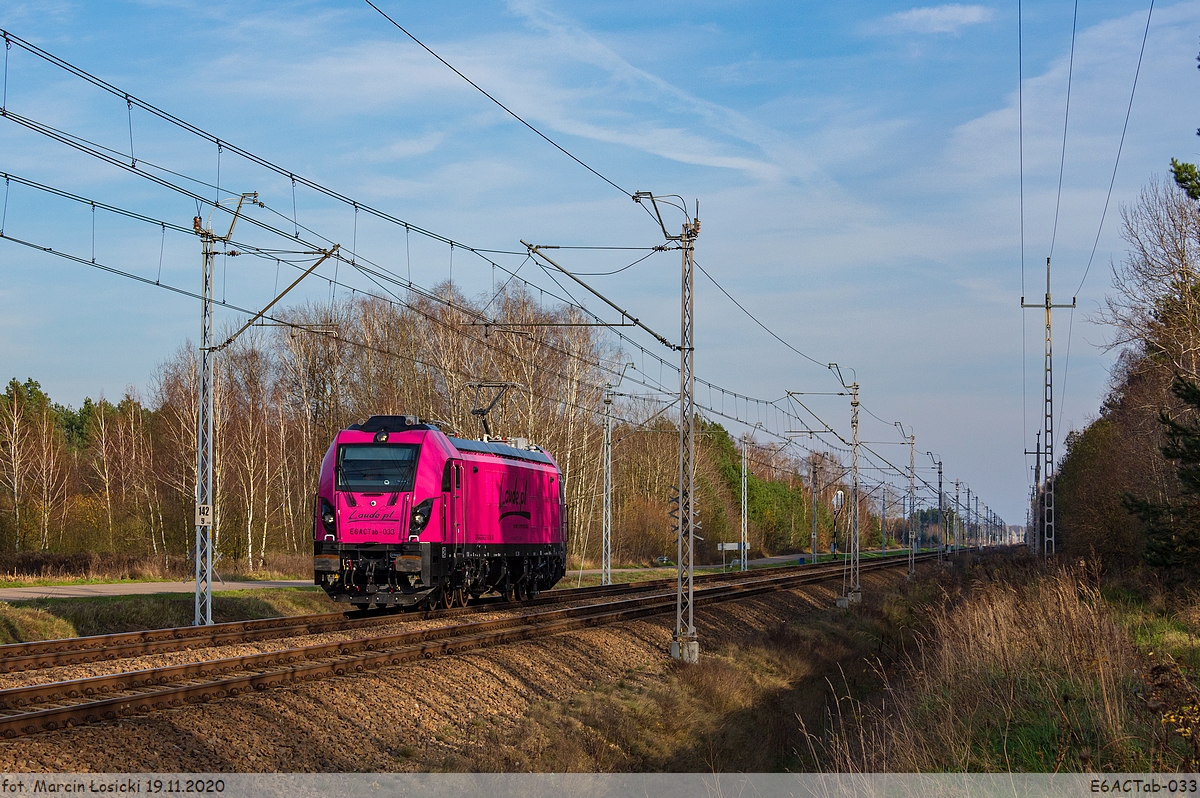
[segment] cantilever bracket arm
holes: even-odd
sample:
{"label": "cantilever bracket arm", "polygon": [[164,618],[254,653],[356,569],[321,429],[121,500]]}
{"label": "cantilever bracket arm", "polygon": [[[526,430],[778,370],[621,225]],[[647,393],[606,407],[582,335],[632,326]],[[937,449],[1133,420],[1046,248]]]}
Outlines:
{"label": "cantilever bracket arm", "polygon": [[[681,347],[672,343],[663,336],[651,329],[630,313],[607,298],[571,272],[563,267],[545,254],[544,250],[559,248],[553,245],[533,245],[521,240],[531,256],[536,256],[557,269],[619,313],[622,319],[627,319],[635,325],[651,335],[662,344],[672,350],[679,351]],[[623,323],[609,326],[629,326]]]}
{"label": "cantilever bracket arm", "polygon": [[272,300],[269,304],[256,314],[219,346],[213,347],[211,351],[218,352],[229,346],[232,342],[254,323],[261,318],[289,292],[324,262],[336,254],[340,246],[336,244],[329,250],[321,252],[322,256],[311,266],[306,270],[290,285]]}

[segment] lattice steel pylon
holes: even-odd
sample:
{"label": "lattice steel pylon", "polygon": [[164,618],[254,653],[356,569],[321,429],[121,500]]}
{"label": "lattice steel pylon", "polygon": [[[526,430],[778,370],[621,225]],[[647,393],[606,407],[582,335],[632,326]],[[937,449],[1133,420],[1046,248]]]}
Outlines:
{"label": "lattice steel pylon", "polygon": [[861,602],[860,553],[859,463],[859,437],[858,433],[859,417],[858,382],[854,381],[851,385],[851,473],[851,532],[848,592],[846,597],[850,603]]}
{"label": "lattice steel pylon", "polygon": [[1045,313],[1044,385],[1043,406],[1044,416],[1042,458],[1044,486],[1043,491],[1043,556],[1053,556],[1056,552],[1055,524],[1054,473],[1053,401],[1052,308],[1076,308],[1076,298],[1069,304],[1053,304],[1051,294],[1051,262],[1049,256],[1046,261],[1046,290],[1044,304],[1026,304],[1021,297],[1021,308],[1043,308]]}
{"label": "lattice steel pylon", "polygon": [[695,466],[694,345],[694,243],[699,231],[699,219],[684,222],[679,241],[682,252],[681,330],[679,347],[681,359],[680,378],[679,498],[677,527],[677,613],[671,649],[671,656],[690,663],[698,662],[699,646],[694,622],[693,557],[695,532],[697,528],[694,488]]}
{"label": "lattice steel pylon", "polygon": [[743,435],[741,479],[741,533],[739,553],[740,561],[739,571],[748,571],[747,557],[748,549],[748,496],[747,453],[749,438]]}
{"label": "lattice steel pylon", "polygon": [[964,541],[966,549],[970,551],[973,546],[973,532],[971,512],[971,490],[968,485],[965,489],[966,493],[966,499],[964,519]]}
{"label": "lattice steel pylon", "polygon": [[[910,451],[909,486],[908,498],[909,512],[913,515],[910,524],[910,531],[912,523],[919,523],[916,507],[915,474],[915,432],[908,435]],[[915,550],[917,541],[913,540],[910,546],[908,568],[908,574],[911,578],[915,573]]]}
{"label": "lattice steel pylon", "polygon": [[606,385],[603,402],[604,406],[603,437],[603,493],[601,585],[612,585],[611,563],[612,459],[612,415],[613,393],[611,385]]}
{"label": "lattice steel pylon", "polygon": [[956,554],[961,547],[962,533],[961,525],[962,525],[961,513],[960,490],[960,479],[955,479],[955,521],[954,523],[955,531],[953,535],[953,550]]}
{"label": "lattice steel pylon", "polygon": [[[691,663],[698,662],[699,646],[694,621],[693,558],[695,531],[700,526],[696,519],[696,505],[693,487],[695,476],[694,327],[694,245],[700,230],[700,220],[688,213],[686,202],[675,194],[667,204],[682,211],[686,217],[680,234],[676,237],[668,232],[658,205],[659,198],[648,192],[638,191],[631,197],[637,202],[649,201],[665,238],[678,243],[682,254],[681,323],[680,343],[675,348],[680,352],[679,439],[679,467],[677,493],[673,500],[675,504],[677,541],[677,590],[676,617],[670,656]],[[654,334],[662,343],[670,345],[665,338]]]}
{"label": "lattice steel pylon", "polygon": [[204,226],[199,215],[194,218],[192,226],[201,239],[203,252],[202,285],[202,324],[198,379],[196,500],[195,515],[195,604],[193,625],[212,625],[212,597],[213,551],[212,528],[214,519],[213,472],[214,447],[213,442],[213,365],[218,347],[213,346],[212,331],[214,292],[213,278],[216,241],[229,241],[245,200],[257,201],[257,192],[240,194],[227,234],[217,237],[210,225]]}
{"label": "lattice steel pylon", "polygon": [[200,218],[196,217],[193,224],[201,237],[203,250],[202,285],[202,324],[198,379],[199,385],[197,424],[197,469],[195,521],[195,592],[194,625],[212,625],[212,538],[213,420],[213,364],[216,354],[213,350],[212,331],[214,290],[213,277],[216,239],[210,228],[201,228]]}

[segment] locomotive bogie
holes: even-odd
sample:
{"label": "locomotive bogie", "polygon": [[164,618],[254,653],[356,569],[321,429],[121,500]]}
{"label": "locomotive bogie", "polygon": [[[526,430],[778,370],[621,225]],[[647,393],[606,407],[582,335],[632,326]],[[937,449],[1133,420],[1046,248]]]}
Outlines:
{"label": "locomotive bogie", "polygon": [[560,472],[551,457],[537,447],[453,438],[411,417],[376,417],[338,433],[324,458],[314,510],[314,581],[336,600],[362,607],[431,605],[450,606],[493,592],[507,598],[534,595],[555,585],[565,574],[566,518]]}

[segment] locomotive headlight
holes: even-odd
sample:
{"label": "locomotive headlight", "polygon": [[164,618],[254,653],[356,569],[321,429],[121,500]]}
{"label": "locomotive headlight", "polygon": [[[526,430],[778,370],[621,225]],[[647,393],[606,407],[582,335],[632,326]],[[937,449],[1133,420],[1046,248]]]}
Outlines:
{"label": "locomotive headlight", "polygon": [[327,499],[322,498],[320,501],[321,511],[321,520],[327,534],[335,534],[336,530],[336,514],[334,509]]}
{"label": "locomotive headlight", "polygon": [[434,499],[430,498],[421,502],[415,506],[411,514],[410,533],[420,533],[426,526],[430,519]]}

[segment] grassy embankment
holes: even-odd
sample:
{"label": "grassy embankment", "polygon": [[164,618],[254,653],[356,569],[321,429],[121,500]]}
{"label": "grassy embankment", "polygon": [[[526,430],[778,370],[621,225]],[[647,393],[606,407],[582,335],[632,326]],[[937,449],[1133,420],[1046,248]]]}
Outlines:
{"label": "grassy embankment", "polygon": [[864,603],[849,610],[819,609],[757,627],[738,624],[703,636],[701,662],[695,666],[666,661],[621,674],[619,679],[584,690],[567,700],[536,703],[514,729],[479,728],[459,759],[442,764],[446,768],[484,771],[721,772],[759,772],[814,769],[799,717],[820,729],[831,705],[830,683],[842,685],[861,695],[878,691],[883,686],[873,662],[893,662],[911,642],[908,607],[927,603],[931,594],[926,582],[903,583],[894,591],[864,591]]}
{"label": "grassy embankment", "polygon": [[[0,603],[0,644],[187,625],[193,620],[194,600],[190,594],[159,594],[82,598],[40,599]],[[5,555],[0,562],[0,587],[18,587],[132,582],[181,581],[190,576],[185,559],[92,553],[69,555],[28,552]],[[223,592],[219,581],[213,604],[213,619],[219,622],[338,610],[318,588],[280,590],[252,589]],[[250,573],[243,567],[218,568],[224,581],[234,585],[272,579],[311,578],[311,556],[270,554],[263,567]]]}
{"label": "grassy embankment", "polygon": [[812,751],[821,753],[832,771],[1088,771],[1137,772],[1194,769],[1199,755],[1195,636],[1200,608],[1196,594],[1182,589],[1168,594],[1151,584],[1102,588],[1095,576],[1075,567],[1050,572],[1031,562],[1016,565],[1002,562],[974,566],[972,576],[925,611],[919,641],[878,695],[864,697],[841,691],[831,733],[810,737]]}
{"label": "grassy embankment", "polygon": [[[88,598],[43,599],[8,603],[0,601],[0,644],[191,625],[194,612],[194,597],[189,594],[155,594]],[[335,604],[317,587],[302,589],[253,589],[213,593],[213,620],[221,622],[337,611],[345,606]]]}
{"label": "grassy embankment", "polygon": [[848,612],[831,610],[736,641],[707,641],[701,664],[627,673],[618,682],[583,692],[568,701],[539,703],[527,716],[518,734],[487,741],[470,766],[483,770],[722,771],[822,770],[835,771],[1137,771],[1194,769],[1197,763],[1198,694],[1193,685],[1197,664],[1196,635],[1200,604],[1192,592],[1166,594],[1151,587],[1102,591],[1085,572],[1047,572],[1033,562],[961,557],[954,569],[924,568],[920,577],[885,595],[864,594],[865,604]]}
{"label": "grassy embankment", "polygon": [[[471,762],[475,769],[653,771],[657,770],[1026,771],[1080,770],[1139,771],[1195,768],[1199,752],[1200,694],[1194,686],[1199,665],[1200,595],[1185,589],[1164,590],[1152,583],[1104,586],[1080,570],[1049,572],[1030,562],[962,557],[954,569],[925,568],[920,577],[885,594],[866,593],[864,604],[849,611],[828,610],[734,640],[708,640],[698,667],[671,665],[626,673],[620,680],[579,693],[568,701],[537,704],[516,733],[489,742]],[[193,610],[190,595],[34,601],[0,607],[0,639],[4,642],[188,624]],[[214,616],[220,621],[337,609],[317,590],[245,590],[214,597]],[[631,578],[671,576],[669,568],[621,572]]]}

